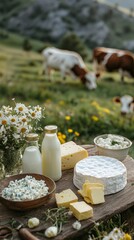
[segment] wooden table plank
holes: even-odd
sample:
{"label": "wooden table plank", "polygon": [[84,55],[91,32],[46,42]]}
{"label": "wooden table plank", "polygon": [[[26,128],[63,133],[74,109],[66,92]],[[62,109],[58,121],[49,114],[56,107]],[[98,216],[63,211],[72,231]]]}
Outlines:
{"label": "wooden table plank", "polygon": [[[114,215],[118,213],[120,213],[128,209],[133,206],[134,206],[134,185],[131,183],[134,183],[134,161],[131,157],[127,156],[123,163],[124,163],[127,169],[128,181],[127,186],[121,191],[115,194],[110,194],[112,195],[105,196],[105,203],[99,205],[93,206],[94,212],[94,218],[82,221],[81,222],[82,226],[80,230],[79,231],[75,230],[72,227],[72,223],[77,220],[72,216],[70,219],[69,223],[65,224],[63,228],[63,232],[53,239],[58,240],[64,240],[71,239],[74,237],[80,236],[81,235],[83,231],[87,230],[93,226],[95,222],[108,219],[112,217]],[[45,205],[37,209],[32,210],[27,212],[18,212],[10,210],[6,208],[1,204],[0,205],[0,225],[4,224],[4,222],[8,220],[12,217],[13,217],[20,220],[21,221],[26,224],[27,220],[26,217],[37,217],[42,218],[40,217],[44,214],[43,213],[47,208],[56,207],[55,200],[56,199],[52,199],[48,205]],[[56,192],[59,192],[65,189],[70,188],[78,195],[80,201],[81,200],[83,199],[77,194],[77,189],[73,184],[73,169],[65,171],[64,171],[61,179],[57,182],[56,183]],[[93,155],[97,154],[96,150],[94,146],[84,145],[84,147],[88,150],[89,154],[89,155]],[[17,233],[15,230],[14,234],[14,238],[15,240],[19,240],[19,238]],[[45,229],[47,225],[43,223],[43,228]],[[39,239],[48,239],[43,237],[39,237]]]}

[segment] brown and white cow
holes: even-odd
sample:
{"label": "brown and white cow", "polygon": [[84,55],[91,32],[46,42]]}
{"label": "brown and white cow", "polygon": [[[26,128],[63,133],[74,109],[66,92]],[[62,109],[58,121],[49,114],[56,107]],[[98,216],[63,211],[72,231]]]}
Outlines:
{"label": "brown and white cow", "polygon": [[118,71],[121,75],[121,80],[124,81],[124,77],[126,76],[134,78],[134,54],[128,51],[115,49],[109,48],[100,47],[96,47],[93,51],[93,56],[94,68],[95,72],[99,72],[104,71],[111,72]]}
{"label": "brown and white cow", "polygon": [[134,113],[134,97],[133,97],[129,95],[125,95],[121,97],[116,97],[112,100],[114,100],[114,102],[121,103],[121,114],[124,115],[128,114],[129,113]]}
{"label": "brown and white cow", "polygon": [[84,62],[80,55],[78,53],[71,51],[58,49],[53,47],[49,47],[45,49],[44,49],[42,53],[44,58],[44,69],[46,73],[50,76],[51,69],[52,70],[56,70],[60,71],[62,78],[65,79],[66,75],[69,74],[74,78],[79,78],[84,85],[89,89],[94,89],[97,87],[96,82],[96,78],[100,75],[93,73],[95,72],[90,72],[88,71]]}

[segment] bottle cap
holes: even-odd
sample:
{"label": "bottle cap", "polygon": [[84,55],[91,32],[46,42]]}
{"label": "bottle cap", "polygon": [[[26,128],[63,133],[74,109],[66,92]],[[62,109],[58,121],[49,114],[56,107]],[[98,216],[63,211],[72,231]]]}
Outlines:
{"label": "bottle cap", "polygon": [[56,133],[57,131],[57,126],[55,125],[46,125],[48,126],[44,126],[46,127],[44,128],[46,133]]}
{"label": "bottle cap", "polygon": [[39,139],[39,138],[37,133],[29,133],[28,135],[27,133],[26,140],[29,141],[35,141]]}

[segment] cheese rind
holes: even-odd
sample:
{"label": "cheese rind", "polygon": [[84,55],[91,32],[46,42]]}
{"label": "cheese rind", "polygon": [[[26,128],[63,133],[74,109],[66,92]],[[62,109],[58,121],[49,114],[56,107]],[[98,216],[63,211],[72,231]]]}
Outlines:
{"label": "cheese rind", "polygon": [[127,182],[127,170],[124,164],[118,160],[110,157],[102,156],[90,156],[78,162],[75,166],[74,171],[73,182],[75,186],[79,189],[82,189],[82,186],[86,179],[87,180],[91,183],[100,183],[104,185],[104,193],[105,195],[112,194],[118,192],[124,188],[126,186]]}
{"label": "cheese rind", "polygon": [[86,150],[82,147],[76,144],[72,141],[65,143],[61,145],[61,156],[62,166],[62,170],[64,170],[74,168],[74,167],[76,164],[76,163],[85,158],[89,155],[88,154],[87,150]]}
{"label": "cheese rind", "polygon": [[70,205],[70,212],[71,210],[73,214],[79,221],[82,220],[83,220],[93,217],[93,208],[83,201],[78,202],[72,203]]}
{"label": "cheese rind", "polygon": [[59,193],[57,193],[55,194],[56,202],[58,207],[64,207],[68,208],[70,203],[77,202],[78,200],[78,198],[75,194],[71,189],[67,189]]}

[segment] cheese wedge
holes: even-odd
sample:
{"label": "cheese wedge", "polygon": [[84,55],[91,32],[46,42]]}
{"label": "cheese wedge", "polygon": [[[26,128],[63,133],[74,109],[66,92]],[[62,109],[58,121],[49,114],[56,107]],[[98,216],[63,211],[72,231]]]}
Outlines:
{"label": "cheese wedge", "polygon": [[72,141],[62,144],[61,145],[61,156],[62,166],[62,170],[64,170],[74,168],[75,164],[81,160],[87,157],[88,155],[87,149],[86,151],[83,147],[82,147],[76,144]]}
{"label": "cheese wedge", "polygon": [[81,202],[70,203],[70,212],[71,210],[73,214],[79,221],[82,220],[83,220],[93,217],[93,208],[83,201],[79,201]]}
{"label": "cheese wedge", "polygon": [[58,207],[64,207],[68,208],[70,203],[77,202],[78,200],[78,198],[75,194],[71,189],[67,189],[59,193],[57,193],[55,194],[56,202]]}

